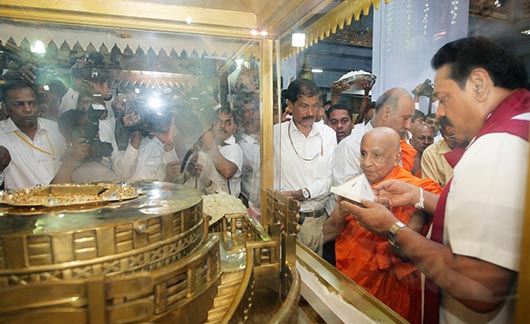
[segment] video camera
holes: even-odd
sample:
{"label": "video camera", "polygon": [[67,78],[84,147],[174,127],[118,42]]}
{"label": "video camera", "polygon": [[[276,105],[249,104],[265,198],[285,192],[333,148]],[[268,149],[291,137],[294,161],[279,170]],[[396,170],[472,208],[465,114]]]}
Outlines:
{"label": "video camera", "polygon": [[109,70],[105,68],[105,64],[103,56],[100,53],[94,52],[92,53],[86,54],[76,60],[71,69],[71,74],[73,78],[77,78],[92,82],[99,83],[107,82],[111,78],[111,74]]}
{"label": "video camera", "polygon": [[131,131],[139,130],[145,133],[154,132],[163,133],[167,133],[170,128],[173,115],[173,99],[171,89],[167,89],[163,91],[151,90],[145,90],[141,92],[129,102],[127,104],[126,114],[134,113],[140,116],[140,121],[134,125],[125,127]]}
{"label": "video camera", "polygon": [[110,157],[113,151],[112,143],[101,141],[99,137],[99,121],[101,117],[106,112],[106,108],[101,104],[96,103],[91,105],[87,111],[87,118],[88,122],[86,126],[85,133],[86,140],[90,147],[89,154],[85,161],[95,161],[99,160],[103,157]]}

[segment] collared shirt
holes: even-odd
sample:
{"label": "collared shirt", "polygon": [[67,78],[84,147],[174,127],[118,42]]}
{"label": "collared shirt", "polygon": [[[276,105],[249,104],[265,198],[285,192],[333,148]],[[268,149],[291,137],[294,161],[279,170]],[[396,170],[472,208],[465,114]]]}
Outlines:
{"label": "collared shirt", "polygon": [[131,179],[150,179],[163,180],[166,172],[166,165],[170,162],[178,159],[177,155],[174,149],[166,152],[164,148],[164,144],[156,137],[148,138],[150,137],[142,137],[138,152],[138,156],[132,174]]}
{"label": "collared shirt", "polygon": [[331,166],[332,155],[337,145],[335,131],[326,125],[314,124],[308,136],[304,136],[297,128],[292,120],[284,123],[274,125],[275,186],[275,190],[286,191],[296,191],[305,188],[309,190],[311,198],[301,203],[301,213],[325,208],[326,202],[329,195],[332,181]]}
{"label": "collared shirt", "polygon": [[439,141],[438,141],[427,147],[423,153],[421,163],[422,176],[425,178],[429,178],[435,181],[440,184],[440,186],[444,187],[451,177],[453,173],[453,168],[449,164],[444,156],[444,155],[452,150],[447,144],[443,138]]}
{"label": "collared shirt", "polygon": [[241,147],[237,144],[233,135],[224,141],[224,145],[218,145],[219,151],[223,157],[233,163],[237,166],[237,170],[233,176],[229,179],[224,178],[216,169],[213,161],[206,156],[200,155],[198,163],[203,165],[203,170],[200,176],[202,182],[207,179],[211,181],[211,191],[215,192],[224,191],[239,198],[241,191],[241,178],[243,163],[243,153]]}
{"label": "collared shirt", "polygon": [[31,139],[15,125],[13,121],[10,119],[0,121],[0,145],[7,148],[11,157],[11,161],[4,171],[5,178],[4,183],[6,189],[14,189],[26,187],[32,187],[38,184],[47,185],[52,181],[61,164],[60,160],[65,148],[64,138],[60,133],[56,122],[46,119],[38,118],[38,129],[33,140]]}
{"label": "collared shirt", "polygon": [[243,153],[243,163],[241,179],[241,191],[247,198],[252,205],[256,206],[260,206],[260,153],[260,144],[256,137],[243,133],[242,132],[239,144]]}
{"label": "collared shirt", "polygon": [[358,124],[355,125],[350,135],[343,139],[338,145],[333,156],[332,168],[333,176],[333,185],[336,186],[341,185],[349,179],[363,172],[360,167],[360,146],[363,135],[373,128],[372,122],[368,122],[366,125]]}

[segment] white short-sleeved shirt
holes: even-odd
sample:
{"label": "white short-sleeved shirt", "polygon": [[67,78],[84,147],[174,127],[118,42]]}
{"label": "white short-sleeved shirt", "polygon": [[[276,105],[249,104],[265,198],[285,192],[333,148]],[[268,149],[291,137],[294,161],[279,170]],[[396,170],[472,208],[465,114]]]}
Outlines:
{"label": "white short-sleeved shirt", "polygon": [[[452,183],[447,200],[444,227],[444,243],[449,246],[455,254],[477,258],[514,271],[518,271],[523,220],[524,216],[528,152],[528,142],[516,136],[504,133],[492,133],[480,137],[468,149],[455,168]],[[502,309],[490,314],[481,314],[473,312],[445,293],[442,298],[441,319],[451,323],[511,323],[513,300],[503,304]]]}
{"label": "white short-sleeved shirt", "polygon": [[241,190],[242,192],[253,206],[260,206],[260,172],[261,168],[260,153],[261,147],[259,142],[255,137],[243,133],[239,144],[243,153],[243,163],[241,179]]}
{"label": "white short-sleeved shirt", "polygon": [[138,152],[136,163],[134,167],[131,179],[150,179],[163,180],[166,173],[166,166],[170,161],[179,160],[174,149],[166,152],[164,148],[164,144],[156,137],[142,137]]}
{"label": "white short-sleeved shirt", "polygon": [[60,133],[56,122],[50,120],[38,118],[38,130],[33,140],[31,139],[16,126],[10,118],[0,122],[0,145],[7,148],[11,156],[11,161],[4,171],[5,180],[4,185],[6,189],[14,189],[26,187],[32,187],[36,185],[48,185],[53,179],[61,164],[60,160],[65,148],[65,142],[63,137]]}
{"label": "white short-sleeved shirt", "polygon": [[211,180],[212,184],[211,188],[213,192],[225,191],[236,197],[239,197],[241,190],[241,178],[243,163],[243,153],[241,147],[237,144],[233,135],[224,141],[225,145],[217,146],[220,153],[223,157],[233,163],[237,166],[237,170],[233,176],[228,180],[221,175],[216,169],[214,164],[207,155],[201,155],[204,157],[199,159],[199,164],[203,164],[204,168],[201,174],[201,178]]}

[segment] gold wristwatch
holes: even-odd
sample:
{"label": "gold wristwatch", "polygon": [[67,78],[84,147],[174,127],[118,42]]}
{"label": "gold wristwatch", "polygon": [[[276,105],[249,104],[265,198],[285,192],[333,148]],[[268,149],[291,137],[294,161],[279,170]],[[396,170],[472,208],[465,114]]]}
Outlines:
{"label": "gold wristwatch", "polygon": [[397,248],[399,248],[399,246],[396,242],[395,240],[397,232],[401,229],[405,227],[406,227],[406,225],[400,221],[398,221],[392,225],[389,229],[387,235],[388,242],[393,246]]}

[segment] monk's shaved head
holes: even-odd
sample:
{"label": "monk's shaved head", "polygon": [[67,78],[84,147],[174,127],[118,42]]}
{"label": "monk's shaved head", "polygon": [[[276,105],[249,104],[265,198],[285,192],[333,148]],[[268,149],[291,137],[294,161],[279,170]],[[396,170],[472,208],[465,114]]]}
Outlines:
{"label": "monk's shaved head", "polygon": [[412,135],[410,140],[410,144],[421,154],[426,148],[434,142],[434,133],[431,127],[425,124],[417,124],[412,127],[411,131]]}
{"label": "monk's shaved head", "polygon": [[365,134],[362,139],[361,144],[361,156],[360,165],[369,182],[373,184],[381,181],[393,170],[395,166],[399,164],[401,160],[400,139],[399,135],[394,129],[387,127],[376,127]]}
{"label": "monk's shaved head", "polygon": [[396,153],[400,151],[400,138],[398,132],[391,128],[387,127],[377,127],[368,131],[364,136],[362,140],[364,141],[365,138],[377,141],[379,141],[384,145],[390,150],[392,150],[392,153]]}

